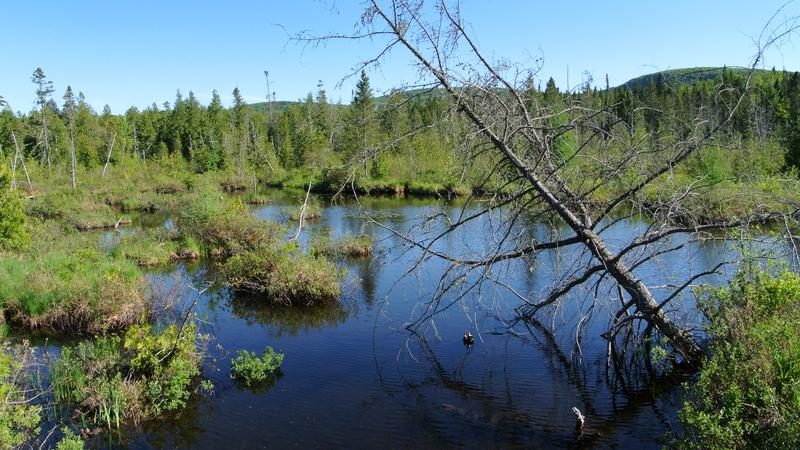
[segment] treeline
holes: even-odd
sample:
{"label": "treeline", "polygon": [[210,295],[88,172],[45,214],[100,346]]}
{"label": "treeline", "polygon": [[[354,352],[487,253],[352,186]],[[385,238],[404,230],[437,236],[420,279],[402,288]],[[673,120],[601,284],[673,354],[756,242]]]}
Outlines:
{"label": "treeline", "polygon": [[[595,104],[612,109],[617,117],[632,130],[643,130],[656,138],[665,133],[687,134],[700,121],[718,123],[726,118],[735,107],[729,126],[723,130],[723,137],[731,143],[744,143],[758,141],[774,141],[784,148],[786,167],[800,167],[800,73],[771,70],[758,70],[753,75],[748,93],[737,107],[737,101],[746,88],[749,71],[744,69],[720,69],[681,70],[682,75],[671,77],[662,72],[644,78],[645,82],[631,83],[602,92],[583,93],[583,98]],[[716,73],[715,77],[703,77],[702,72]]]}
{"label": "treeline", "polygon": [[[342,179],[342,168],[358,163],[358,176],[367,179],[420,180],[467,185],[465,161],[454,154],[453,147],[464,139],[453,120],[443,121],[450,106],[443,95],[432,92],[395,92],[376,99],[365,72],[358,78],[350,105],[329,104],[322,82],[302,101],[268,107],[247,106],[238,88],[233,90],[233,105],[225,106],[216,90],[209,104],[202,105],[191,90],[185,97],[179,91],[172,103],[154,104],[142,110],[132,107],[123,114],[113,114],[108,105],[99,114],[87,103],[82,92],[67,87],[61,101],[41,68],[35,70],[31,78],[36,107],[27,113],[14,113],[7,104],[0,112],[0,157],[11,160],[19,147],[19,158],[38,161],[40,169],[67,172],[75,165],[79,182],[81,170],[132,159],[184,163],[197,172],[228,170],[243,175],[252,171],[268,177],[285,177],[301,173]],[[746,86],[747,74],[743,70],[722,69],[717,77],[684,83],[657,73],[645,81],[601,90],[587,86],[577,92],[561,92],[551,78],[542,90],[529,81],[524,92],[527,101],[552,109],[571,104],[607,112],[604,127],[617,132],[621,126],[632,135],[641,134],[657,140],[662,135],[688,135],[701,120],[716,124],[725,118]],[[758,71],[752,80],[752,88],[737,109],[723,135],[728,144],[754,146],[766,143],[779,146],[784,155],[781,169],[800,166],[800,74],[774,71]]]}
{"label": "treeline", "polygon": [[[436,95],[409,99],[398,92],[376,101],[367,76],[364,72],[357,83],[351,105],[347,106],[329,104],[321,81],[314,96],[310,92],[304,101],[295,102],[271,112],[266,108],[252,108],[245,103],[238,88],[234,89],[232,106],[226,107],[215,89],[209,105],[202,105],[191,90],[185,97],[179,90],[172,103],[154,104],[142,110],[132,107],[123,114],[113,114],[107,105],[99,114],[86,101],[82,91],[74,95],[68,85],[61,105],[56,101],[53,85],[39,68],[32,76],[37,107],[25,114],[15,114],[8,104],[0,113],[0,156],[10,158],[17,145],[23,157],[53,171],[71,168],[71,150],[74,145],[78,168],[89,168],[116,163],[125,158],[166,161],[184,160],[197,172],[224,169],[233,170],[241,174],[248,169],[283,172],[295,169],[315,169],[340,166],[382,143],[390,140],[414,127],[419,128],[436,123],[446,106]],[[379,160],[367,156],[364,160],[364,173],[379,178],[386,173]],[[439,135],[432,131],[417,139],[440,140]],[[419,147],[429,149],[436,146],[428,142],[417,141]]]}

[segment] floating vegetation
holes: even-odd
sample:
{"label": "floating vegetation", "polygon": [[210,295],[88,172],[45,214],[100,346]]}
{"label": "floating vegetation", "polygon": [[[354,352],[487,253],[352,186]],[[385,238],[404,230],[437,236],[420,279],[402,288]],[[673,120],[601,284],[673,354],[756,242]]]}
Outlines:
{"label": "floating vegetation", "polygon": [[242,350],[238,351],[236,357],[231,360],[231,378],[246,385],[252,385],[265,382],[270,377],[274,377],[279,370],[284,358],[284,354],[275,352],[272,347],[267,347],[260,359],[254,352]]}
{"label": "floating vegetation", "polygon": [[242,201],[237,199],[224,199],[219,192],[211,190],[204,190],[187,198],[179,208],[178,228],[183,237],[188,238],[201,246],[204,254],[227,257],[255,249],[260,246],[273,242],[279,233],[280,229],[276,224],[262,221],[253,216]]}

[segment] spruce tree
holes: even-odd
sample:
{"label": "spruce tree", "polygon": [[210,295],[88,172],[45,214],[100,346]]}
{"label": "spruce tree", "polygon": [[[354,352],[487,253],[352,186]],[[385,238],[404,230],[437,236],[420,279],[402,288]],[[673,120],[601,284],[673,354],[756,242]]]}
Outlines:
{"label": "spruce tree", "polygon": [[238,170],[239,176],[243,176],[244,170],[245,154],[247,141],[246,130],[247,132],[248,113],[247,106],[242,96],[238,87],[233,89],[233,121],[234,137],[239,149],[238,164]]}
{"label": "spruce tree", "polygon": [[356,85],[356,90],[351,104],[350,117],[348,123],[349,135],[347,152],[351,158],[357,155],[363,160],[364,174],[368,176],[368,163],[369,157],[368,153],[372,138],[372,122],[374,106],[373,94],[370,85],[369,79],[364,70],[362,70],[360,78]]}
{"label": "spruce tree", "polygon": [[36,91],[37,98],[36,102],[40,109],[40,122],[42,137],[39,144],[43,146],[42,161],[47,163],[49,171],[51,169],[50,151],[48,131],[46,118],[50,97],[54,91],[52,82],[48,80],[42,69],[38,66],[32,74],[31,81],[37,86]]}

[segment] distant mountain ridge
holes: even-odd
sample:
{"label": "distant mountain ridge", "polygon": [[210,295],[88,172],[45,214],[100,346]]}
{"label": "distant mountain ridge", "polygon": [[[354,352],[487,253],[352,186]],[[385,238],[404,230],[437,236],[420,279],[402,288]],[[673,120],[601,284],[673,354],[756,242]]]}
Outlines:
{"label": "distant mountain ridge", "polygon": [[[692,68],[685,68],[664,70],[636,77],[617,87],[627,87],[633,89],[639,87],[647,87],[651,79],[655,85],[660,75],[662,81],[674,85],[690,85],[702,81],[712,80],[720,77],[724,69],[737,74],[747,74],[750,69],[739,67],[694,67]],[[757,69],[756,74],[769,73],[775,70]],[[775,71],[778,72],[787,72],[785,71]]]}
{"label": "distant mountain ridge", "polygon": [[[745,75],[749,72],[749,68],[735,67],[693,67],[689,68],[670,69],[646,74],[633,78],[622,84],[611,89],[618,89],[626,86],[631,89],[647,87],[651,79],[655,85],[660,75],[663,82],[673,85],[691,85],[698,82],[716,79],[722,75],[724,69],[737,74]],[[303,100],[291,101],[282,100],[272,102],[273,112],[281,112],[291,105],[303,103]],[[248,104],[252,109],[261,112],[267,112],[271,109],[267,101]],[[407,97],[422,94],[429,89],[411,89],[401,92]],[[775,72],[791,73],[791,71],[768,69],[757,69],[756,74],[765,74]],[[389,95],[383,95],[374,97],[375,104],[380,105],[388,99]],[[335,104],[331,103],[331,107],[346,107],[350,103]]]}

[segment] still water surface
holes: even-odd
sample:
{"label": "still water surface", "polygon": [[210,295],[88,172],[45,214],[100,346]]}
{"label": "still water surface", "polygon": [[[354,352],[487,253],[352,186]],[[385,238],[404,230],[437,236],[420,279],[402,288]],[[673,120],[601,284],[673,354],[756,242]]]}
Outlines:
{"label": "still water surface", "polygon": [[[418,315],[446,266],[433,260],[406,274],[420,256],[384,230],[368,225],[353,203],[333,205],[324,202],[323,215],[303,232],[322,232],[337,236],[370,233],[375,237],[374,257],[340,262],[348,271],[342,304],[320,308],[289,308],[270,306],[217,286],[202,295],[196,309],[203,321],[203,331],[213,336],[202,372],[215,386],[213,394],[196,400],[174,417],[116,437],[104,436],[91,443],[94,447],[233,449],[266,448],[445,448],[456,447],[479,448],[657,448],[676,423],[681,378],[658,384],[622,383],[606,375],[606,343],[599,336],[607,323],[603,311],[595,312],[584,333],[579,356],[573,343],[577,317],[590,305],[585,295],[571,300],[582,307],[565,306],[553,320],[564,332],[552,336],[534,327],[515,326],[510,332],[506,322],[519,302],[506,288],[487,285],[435,318],[435,325],[422,330],[425,340],[407,331],[403,325]],[[640,273],[649,284],[667,284],[677,276],[711,267],[732,252],[724,243],[694,243],[678,253],[641,268]],[[543,256],[533,271],[523,262],[510,263],[498,276],[504,283],[535,301],[559,272],[580,258],[573,254],[554,253]],[[229,378],[230,359],[240,348],[259,353],[268,345],[286,354],[280,377],[255,389],[238,386]],[[451,217],[461,213],[461,205],[448,205],[435,200],[371,199],[364,208],[403,231],[440,205]],[[154,289],[176,289],[185,303],[195,294],[187,285],[198,287],[215,278],[213,264],[199,263],[178,266],[149,276]],[[488,219],[442,242],[440,249],[463,255],[484,249],[495,225]],[[287,206],[299,204],[303,193],[275,195],[272,204],[252,210],[260,218],[282,220]],[[619,224],[608,234],[612,244],[640,231],[647,224],[631,220]],[[558,230],[544,224],[524,224],[531,236],[545,238]],[[588,415],[587,427],[581,435],[574,429],[573,405]],[[466,349],[461,340],[467,329],[477,336],[475,346]],[[164,226],[165,218],[145,217],[139,226]],[[690,306],[683,313],[697,319]]]}

